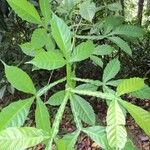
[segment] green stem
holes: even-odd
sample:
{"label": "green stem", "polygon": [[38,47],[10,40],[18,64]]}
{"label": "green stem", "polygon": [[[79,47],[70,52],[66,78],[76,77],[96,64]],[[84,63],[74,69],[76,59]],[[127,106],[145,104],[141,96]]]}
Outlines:
{"label": "green stem", "polygon": [[[66,91],[66,93],[64,99],[61,104],[57,112],[52,128],[53,129],[52,133],[51,138],[48,145],[46,150],[52,150],[52,144],[54,140],[57,135],[58,131],[59,133],[59,128],[61,120],[62,120],[62,116],[64,112],[66,105],[70,96],[70,91]],[[72,75],[71,66],[68,62],[66,66],[66,70],[67,78],[66,76],[67,80],[66,89],[72,87],[72,83],[71,76]]]}
{"label": "green stem", "polygon": [[62,119],[62,116],[64,112],[65,108],[69,98],[70,93],[68,90],[65,95],[65,97],[60,107],[59,108],[54,121],[52,128],[53,129],[52,133],[51,138],[48,145],[46,150],[52,150],[52,145],[53,141],[55,138],[59,130],[59,126]]}
{"label": "green stem", "polygon": [[94,92],[90,91],[82,90],[68,89],[70,92],[82,95],[93,96],[94,97],[98,97],[104,99],[110,100],[114,99],[118,99],[119,98],[114,95],[115,94],[107,93],[103,93],[99,91],[98,92]]}
{"label": "green stem", "polygon": [[36,96],[39,97],[43,95],[45,93],[51,88],[57,85],[58,84],[63,82],[66,81],[66,78],[63,78],[50,84],[44,87],[37,92]]}
{"label": "green stem", "polygon": [[84,79],[75,77],[70,79],[80,82],[88,83],[98,86],[102,86],[104,84],[102,82],[98,80],[86,79]]}

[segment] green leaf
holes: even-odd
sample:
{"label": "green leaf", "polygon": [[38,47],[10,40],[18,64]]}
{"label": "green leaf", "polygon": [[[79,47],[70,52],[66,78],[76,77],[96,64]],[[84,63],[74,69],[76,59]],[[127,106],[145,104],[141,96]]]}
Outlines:
{"label": "green leaf", "polygon": [[138,150],[131,140],[129,138],[124,148],[124,150]]}
{"label": "green leaf", "polygon": [[18,0],[7,0],[8,3],[19,17],[23,18],[22,19],[32,23],[39,24],[41,24],[41,20],[39,15],[37,11],[33,5],[29,2],[26,0],[21,0],[19,3]]}
{"label": "green leaf", "polygon": [[134,97],[142,99],[150,99],[150,87],[146,85],[141,89],[136,91],[129,94],[132,95]]}
{"label": "green leaf", "polygon": [[109,106],[107,113],[107,119],[106,117],[107,123],[106,131],[107,133],[107,137],[109,144],[112,148],[121,149],[123,149],[127,141],[127,135],[125,127],[124,128],[125,122],[125,117],[123,112],[117,101],[118,100],[112,100],[112,101]]}
{"label": "green leaf", "polygon": [[31,79],[26,72],[25,72],[19,68],[18,67],[5,65],[5,72],[7,80],[11,83],[12,86],[16,88],[16,89],[26,93],[35,94],[36,92],[36,90],[33,83]]}
{"label": "green leaf", "polygon": [[112,33],[111,31],[111,35],[115,34],[118,35],[125,35],[125,36],[137,38],[143,36],[144,32],[142,28],[136,26],[130,25],[123,25],[119,27],[117,27]]}
{"label": "green leaf", "polygon": [[49,104],[53,106],[59,106],[62,102],[64,98],[65,95],[65,91],[63,90],[61,91],[60,91],[52,95],[46,103],[47,104]]}
{"label": "green leaf", "polygon": [[55,46],[55,41],[53,40],[51,35],[49,33],[48,38],[48,40],[46,41],[48,41],[46,45],[47,52],[48,51],[55,50],[56,44]]}
{"label": "green leaf", "polygon": [[77,46],[74,50],[70,59],[71,62],[76,62],[84,60],[90,57],[91,53],[92,54],[95,47],[95,46],[92,41],[85,41],[87,42],[83,42]]}
{"label": "green leaf", "polygon": [[110,150],[110,147],[108,143],[106,135],[106,131],[104,127],[100,126],[94,126],[92,127],[84,128],[82,131],[88,135],[90,137],[91,137],[92,140],[96,142],[96,144],[97,144],[101,147],[105,149]]}
{"label": "green leaf", "polygon": [[122,7],[120,3],[114,3],[107,5],[107,8],[112,11],[121,11],[122,9]]}
{"label": "green leaf", "polygon": [[23,150],[27,148],[32,147],[36,145],[49,138],[50,138],[50,137],[46,135],[43,131],[35,128],[29,127],[19,128],[15,128],[15,127],[13,128],[7,128],[7,129],[0,132],[0,140],[1,150]]}
{"label": "green leaf", "polygon": [[70,134],[66,134],[62,139],[57,140],[56,145],[57,145],[57,149],[60,150],[75,150],[74,147],[78,137],[79,133],[78,132],[74,132]]}
{"label": "green leaf", "polygon": [[120,63],[118,59],[114,59],[110,61],[107,65],[104,70],[103,77],[103,82],[105,82],[105,83],[116,76],[120,69]]}
{"label": "green leaf", "polygon": [[38,98],[36,102],[36,107],[35,116],[36,128],[41,129],[44,131],[48,132],[46,133],[51,133],[51,126],[49,113],[46,106],[45,105],[42,100]]}
{"label": "green leaf", "polygon": [[120,79],[116,80],[112,80],[106,83],[106,85],[108,85],[116,87],[123,81],[123,79]]}
{"label": "green leaf", "polygon": [[39,49],[43,47],[47,44],[48,40],[48,35],[46,30],[41,28],[39,28],[35,30],[34,31],[31,38],[31,44],[34,48],[35,49]]}
{"label": "green leaf", "polygon": [[38,54],[39,54],[39,53],[44,51],[44,49],[35,49],[31,43],[27,42],[28,43],[21,44],[20,46],[23,52],[24,53],[29,56],[34,56]]}
{"label": "green leaf", "polygon": [[50,5],[49,0],[39,0],[39,3],[42,14],[44,18],[44,20],[47,26],[48,25],[49,25],[51,18],[51,12],[52,14]]}
{"label": "green leaf", "polygon": [[126,42],[122,39],[119,37],[108,37],[109,41],[110,40],[123,50],[124,52],[131,56],[132,56],[132,51],[130,47],[127,42]]}
{"label": "green leaf", "polygon": [[121,102],[123,105],[131,115],[139,126],[144,130],[146,134],[150,137],[150,112],[146,111],[143,109],[130,103],[125,101],[121,101]]}
{"label": "green leaf", "polygon": [[16,102],[14,102],[9,105],[3,109],[2,110],[0,113],[0,130],[10,127],[16,126],[17,127],[21,127],[24,123],[26,119],[29,112],[29,111],[34,99],[34,97],[24,100],[20,100]]}
{"label": "green leaf", "polygon": [[66,63],[65,59],[58,53],[53,51],[50,51],[46,52],[42,52],[35,56],[36,57],[29,62],[28,63],[32,64],[41,69],[52,70],[57,69],[63,67]]}
{"label": "green leaf", "polygon": [[98,86],[92,84],[86,83],[87,84],[82,84],[76,87],[75,89],[78,90],[86,90],[93,91],[97,91],[98,87]]}
{"label": "green leaf", "polygon": [[145,84],[144,81],[144,79],[136,77],[132,78],[123,80],[118,86],[117,89],[117,95],[120,95],[118,96],[125,94],[125,93],[129,93],[139,90],[143,88]]}
{"label": "green leaf", "polygon": [[53,16],[51,22],[51,28],[53,37],[55,40],[58,46],[62,51],[65,56],[65,57],[67,56],[68,58],[71,52],[71,39],[72,37],[70,29],[63,20],[58,17],[57,16],[53,14]]}
{"label": "green leaf", "polygon": [[81,4],[80,5],[80,14],[82,18],[85,18],[83,19],[90,21],[91,23],[93,18],[94,18],[96,11],[96,6],[94,2],[91,2],[91,0],[88,0],[86,1]]}
{"label": "green leaf", "polygon": [[103,67],[103,63],[101,59],[102,58],[100,58],[96,56],[92,55],[90,58],[93,62],[94,64],[100,66],[102,69]]}
{"label": "green leaf", "polygon": [[90,125],[94,125],[95,123],[95,114],[93,109],[89,103],[81,97],[77,95],[76,96],[75,94],[71,96],[71,102],[74,104],[71,106],[74,106],[74,108],[78,114],[79,118],[85,122],[86,123]]}
{"label": "green leaf", "polygon": [[105,45],[100,45],[96,47],[93,53],[95,55],[96,55],[100,56],[98,55],[102,56],[106,55],[110,55],[113,51],[114,50],[113,47],[112,47],[108,45],[103,44]]}

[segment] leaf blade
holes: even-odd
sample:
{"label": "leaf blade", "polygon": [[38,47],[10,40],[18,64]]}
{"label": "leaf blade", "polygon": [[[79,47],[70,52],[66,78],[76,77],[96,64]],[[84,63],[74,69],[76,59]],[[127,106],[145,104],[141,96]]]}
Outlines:
{"label": "leaf blade", "polygon": [[49,138],[50,138],[50,137],[46,135],[43,131],[35,128],[29,127],[25,127],[23,128],[8,128],[0,132],[0,139],[1,149],[4,150],[22,150],[36,145]]}
{"label": "leaf blade", "polygon": [[19,101],[12,103],[3,109],[2,110],[0,114],[0,130],[4,129],[8,127],[14,127],[12,126],[21,127],[23,125],[29,112],[29,110],[34,99],[34,97],[32,98],[21,101]]}
{"label": "leaf blade", "polygon": [[118,59],[114,59],[110,61],[105,68],[103,74],[103,80],[105,83],[116,76],[120,69],[120,63]]}
{"label": "leaf blade", "polygon": [[[44,131],[48,132],[46,133],[51,133],[51,126],[49,113],[46,106],[45,105],[41,99],[37,99],[36,104],[35,116],[36,128],[41,129]],[[43,116],[44,113],[44,118]]]}
{"label": "leaf blade", "polygon": [[41,19],[37,11],[33,5],[26,0],[21,0],[18,4],[18,0],[7,0],[8,3],[12,8],[18,15],[20,17],[24,20],[28,21],[29,22],[37,24],[41,24]]}
{"label": "leaf blade", "polygon": [[16,89],[26,93],[29,93],[34,95],[36,92],[36,90],[32,81],[28,74],[19,68],[18,67],[5,65],[5,72],[7,80],[11,83],[12,86],[16,88]]}
{"label": "leaf blade", "polygon": [[32,64],[41,69],[52,70],[57,69],[63,67],[66,63],[65,59],[58,53],[53,51],[50,51],[46,52],[42,52],[35,56],[36,57],[29,62],[28,63]]}

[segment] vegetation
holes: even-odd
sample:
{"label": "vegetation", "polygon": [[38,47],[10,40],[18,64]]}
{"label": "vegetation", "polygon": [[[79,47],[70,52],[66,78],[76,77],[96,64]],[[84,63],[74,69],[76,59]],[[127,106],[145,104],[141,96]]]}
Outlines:
{"label": "vegetation", "polygon": [[[1,33],[8,39],[7,43],[12,42],[12,47],[16,42],[19,46],[12,52],[10,57],[8,53],[1,54],[1,61],[4,67],[4,75],[1,80],[3,84],[1,91],[1,99],[7,90],[12,93],[16,92],[13,88],[21,92],[24,98],[14,102],[10,102],[8,106],[4,107],[0,113],[0,150],[18,150],[32,147],[40,143],[44,144],[46,150],[52,150],[55,143],[55,149],[62,150],[73,150],[81,131],[86,134],[98,145],[103,149],[110,150],[116,149],[118,150],[122,149],[127,150],[136,148],[126,130],[126,117],[128,112],[131,115],[139,126],[150,137],[150,113],[144,109],[127,101],[125,96],[126,94],[143,100],[150,98],[150,88],[147,83],[148,71],[138,77],[134,74],[130,73],[126,68],[131,66],[124,65],[134,60],[137,61],[140,54],[138,49],[133,49],[134,45],[139,45],[143,41],[142,45],[146,45],[149,35],[147,19],[142,25],[142,20],[143,2],[141,7],[140,2],[139,6],[138,19],[132,22],[128,22],[125,17],[125,5],[124,1],[112,3],[92,1],[90,0],[83,1],[79,0],[61,1],[63,2],[45,0],[33,1],[21,0],[18,4],[18,0],[6,0],[14,13],[10,14],[17,20],[21,27],[14,38],[6,27],[6,22],[3,21],[2,28],[7,31]],[[69,105],[76,127],[74,132],[60,136],[59,131],[60,126],[65,109]],[[106,124],[102,124],[98,123],[94,107],[88,102],[88,97],[94,97],[94,101],[105,101],[107,106]],[[101,72],[101,76],[96,79],[92,78],[86,78],[85,73],[81,78],[78,74],[78,70],[83,63],[88,63],[88,60],[96,66]],[[56,69],[61,72],[62,67],[66,74],[53,82],[51,82],[51,76]],[[26,125],[26,121],[31,110],[34,114],[35,120],[35,127]],[[62,83],[66,84],[53,94],[47,99],[48,91],[57,85]],[[54,106],[58,107],[57,113],[51,119],[49,111]],[[149,55],[149,49],[143,51],[144,58]],[[38,79],[36,75],[42,73],[42,79]],[[46,82],[48,73],[50,73],[50,76]],[[26,26],[25,29],[19,22]],[[35,109],[31,109],[33,105],[35,105]],[[39,84],[42,80],[42,86]],[[122,76],[125,72],[126,76]]]}

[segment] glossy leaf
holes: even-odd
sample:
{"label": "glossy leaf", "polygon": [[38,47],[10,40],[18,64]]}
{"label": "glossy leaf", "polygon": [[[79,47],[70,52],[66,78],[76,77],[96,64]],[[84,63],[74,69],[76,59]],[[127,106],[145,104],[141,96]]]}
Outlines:
{"label": "glossy leaf", "polygon": [[24,123],[27,117],[27,116],[29,113],[30,108],[32,103],[34,99],[34,98],[35,97],[24,100],[20,100],[16,102],[11,103],[11,104],[4,108],[2,110],[0,113],[0,130],[10,127],[21,127]]}
{"label": "glossy leaf", "polygon": [[65,95],[65,91],[63,90],[61,91],[60,91],[52,95],[46,103],[47,104],[49,104],[53,106],[59,106],[62,102],[64,98]]}
{"label": "glossy leaf", "polygon": [[71,62],[76,62],[84,60],[90,57],[91,54],[93,53],[95,46],[92,41],[87,41],[85,42],[84,42],[78,45],[74,50],[70,59]]}
{"label": "glossy leaf", "polygon": [[79,118],[84,121],[84,122],[88,124],[93,125],[95,124],[95,114],[93,109],[89,103],[81,97],[77,95],[76,96],[75,94],[71,96],[71,100],[73,104],[72,106],[74,106],[74,108],[78,114]]}
{"label": "glossy leaf", "polygon": [[31,38],[31,44],[34,48],[35,49],[39,49],[46,45],[48,41],[48,35],[46,30],[41,28],[39,28],[35,30],[34,31]]}
{"label": "glossy leaf", "polygon": [[16,88],[16,89],[26,93],[35,94],[36,92],[36,90],[33,83],[31,79],[26,72],[25,72],[19,68],[18,67],[5,65],[5,72],[7,80],[11,83],[12,86]]}
{"label": "glossy leaf", "polygon": [[35,116],[36,128],[41,129],[44,131],[46,131],[48,133],[52,132],[51,131],[51,126],[49,113],[47,108],[41,99],[38,98],[36,102],[36,107]]}
{"label": "glossy leaf", "polygon": [[144,81],[144,79],[136,77],[128,79],[126,79],[121,82],[118,86],[117,89],[117,93],[119,96],[125,94],[125,93],[129,93],[139,90],[143,88],[145,84]]}
{"label": "glossy leaf", "polygon": [[96,12],[96,8],[95,3],[90,1],[91,0],[88,0],[80,4],[80,14],[82,17],[83,18],[86,20],[87,20],[91,22],[92,22],[92,20],[94,17]]}
{"label": "glossy leaf", "polygon": [[132,56],[132,51],[130,47],[127,42],[126,42],[122,39],[119,37],[109,37],[108,39],[110,40],[123,50],[124,52],[131,56]]}
{"label": "glossy leaf", "polygon": [[123,105],[131,115],[139,126],[144,130],[146,134],[150,137],[150,112],[147,111],[141,108],[130,103],[125,101],[121,101],[121,102]]}
{"label": "glossy leaf", "polygon": [[53,13],[53,16],[51,22],[51,28],[53,37],[55,40],[58,46],[62,51],[65,56],[69,57],[69,55],[71,52],[71,39],[72,37],[71,32],[69,28],[64,21],[55,15]]}
{"label": "glossy leaf", "polygon": [[106,131],[107,133],[107,137],[109,144],[112,148],[121,149],[123,149],[127,141],[127,135],[125,127],[124,128],[125,122],[125,117],[123,112],[117,101],[118,100],[112,100],[112,101],[109,106],[107,113],[107,119],[106,117],[107,123]]}
{"label": "glossy leaf", "polygon": [[50,5],[49,0],[39,0],[39,3],[42,14],[44,18],[44,20],[47,26],[48,25],[49,25],[51,17],[51,12],[52,14]]}
{"label": "glossy leaf", "polygon": [[49,52],[44,52],[40,53],[37,55],[36,55],[34,59],[29,62],[28,63],[32,64],[41,69],[52,70],[57,69],[63,67],[66,63],[65,59],[58,53],[53,51],[47,51]]}
{"label": "glossy leaf", "polygon": [[24,149],[32,147],[36,145],[49,138],[50,138],[50,137],[46,135],[43,131],[35,128],[30,127],[18,128],[12,127],[14,128],[8,128],[0,132],[0,140],[1,150],[24,150]]}
{"label": "glossy leaf", "polygon": [[114,50],[113,47],[112,47],[108,45],[100,45],[96,47],[93,53],[94,55],[98,55],[102,56],[106,55],[110,55],[113,51]]}
{"label": "glossy leaf", "polygon": [[103,77],[103,82],[106,82],[115,77],[118,73],[120,69],[120,63],[118,59],[114,59],[110,61],[107,65],[104,70]]}
{"label": "glossy leaf", "polygon": [[32,4],[26,0],[21,0],[19,3],[18,0],[7,0],[8,3],[19,17],[23,18],[22,19],[32,23],[39,24],[41,24],[41,20],[39,15],[37,11],[33,5],[34,4]]}

